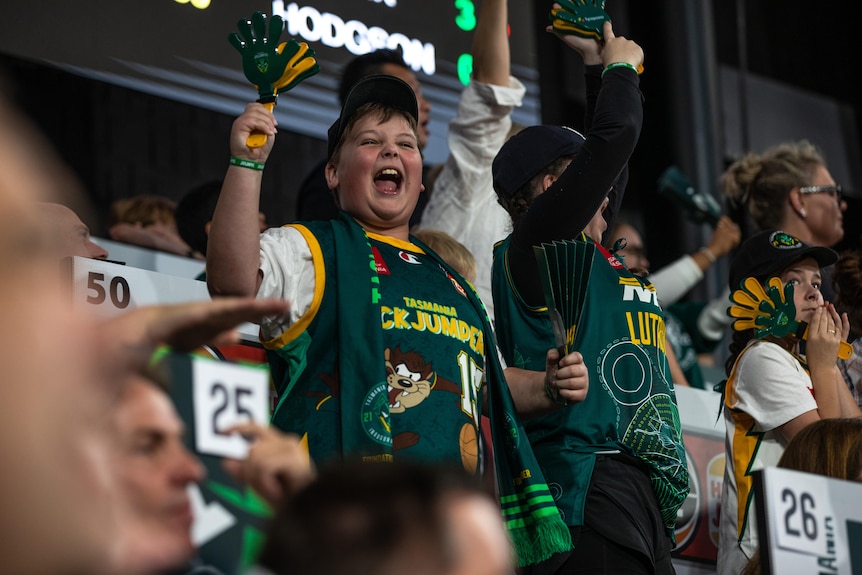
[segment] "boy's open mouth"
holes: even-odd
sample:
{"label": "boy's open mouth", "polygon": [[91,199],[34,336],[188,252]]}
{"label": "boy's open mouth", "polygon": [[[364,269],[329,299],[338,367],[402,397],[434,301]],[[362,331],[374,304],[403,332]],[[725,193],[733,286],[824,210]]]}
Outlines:
{"label": "boy's open mouth", "polygon": [[397,192],[402,181],[402,176],[398,171],[392,168],[387,168],[380,171],[374,178],[375,186],[381,193],[389,193],[389,194]]}

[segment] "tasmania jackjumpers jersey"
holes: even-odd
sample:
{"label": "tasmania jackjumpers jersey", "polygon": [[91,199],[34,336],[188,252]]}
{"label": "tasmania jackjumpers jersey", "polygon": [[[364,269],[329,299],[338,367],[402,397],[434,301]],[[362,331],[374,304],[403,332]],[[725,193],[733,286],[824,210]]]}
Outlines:
{"label": "tasmania jackjumpers jersey", "polygon": [[[595,256],[590,267],[587,294],[571,348],[581,353],[590,371],[590,386],[585,400],[524,423],[530,441],[552,491],[561,514],[570,526],[582,525],[585,501],[597,453],[620,451],[636,456],[647,465],[666,527],[672,530],[678,509],[688,493],[689,483],[678,412],[665,352],[664,322],[654,289],[647,281],[635,276],[600,246],[596,246]],[[508,365],[533,370],[543,370],[547,350],[556,346],[546,307],[530,308],[519,296],[509,274],[507,254],[511,237],[495,245],[494,279],[494,298],[498,344]]]}
{"label": "tasmania jackjumpers jersey", "polygon": [[[486,348],[479,313],[466,298],[465,286],[440,267],[436,260],[411,243],[368,233],[377,275],[383,348],[377,357],[367,357],[368,362],[385,366],[385,382],[356,381],[355,374],[343,372],[338,363],[338,345],[364,345],[369,326],[351,325],[349,312],[338,318],[337,309],[348,310],[350,302],[335,303],[338,280],[356,282],[355,295],[357,305],[369,297],[368,287],[355,280],[363,274],[345,274],[345,280],[336,276],[334,244],[328,221],[290,226],[302,233],[314,264],[315,292],[310,309],[281,335],[265,342],[279,399],[272,420],[278,428],[307,436],[310,454],[317,463],[348,452],[341,434],[341,409],[359,409],[364,434],[380,444],[391,443],[392,457],[405,456],[430,461],[456,462],[472,472],[480,466],[478,427]],[[280,265],[278,254],[272,253],[268,266]],[[297,234],[287,234],[282,240],[296,242]],[[346,328],[353,328],[356,337],[346,338]],[[368,267],[370,261],[360,259],[354,265]],[[279,270],[287,278],[297,270]]]}

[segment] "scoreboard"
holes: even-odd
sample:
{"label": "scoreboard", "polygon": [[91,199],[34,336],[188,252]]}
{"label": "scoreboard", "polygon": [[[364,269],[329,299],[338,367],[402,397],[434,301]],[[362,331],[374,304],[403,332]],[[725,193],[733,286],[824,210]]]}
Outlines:
{"label": "scoreboard", "polygon": [[[459,93],[469,78],[471,62],[470,48],[481,0],[90,0],[82,2],[43,0],[36,2],[6,2],[0,10],[0,52],[60,68],[92,78],[237,116],[258,93],[243,75],[240,56],[227,40],[228,34],[237,31],[237,21],[250,18],[255,11],[280,15],[286,23],[282,40],[306,41],[315,52],[322,71],[280,97],[275,111],[282,128],[323,139],[327,128],[338,115],[337,87],[342,67],[353,57],[381,47],[401,49],[406,63],[415,71],[432,106],[429,146],[425,158],[430,162],[445,160],[446,125],[454,115]],[[531,2],[508,2],[513,72],[528,88],[526,104],[513,114],[515,120],[529,125],[539,121],[535,39],[546,23],[533,23]],[[71,96],[59,94],[58,101]]]}

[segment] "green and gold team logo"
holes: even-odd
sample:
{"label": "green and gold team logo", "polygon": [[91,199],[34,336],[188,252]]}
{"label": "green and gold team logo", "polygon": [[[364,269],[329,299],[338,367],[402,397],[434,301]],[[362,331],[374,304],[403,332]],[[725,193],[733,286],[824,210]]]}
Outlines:
{"label": "green and gold team logo", "polygon": [[782,231],[776,231],[770,235],[770,243],[774,248],[781,249],[796,249],[802,247],[802,244],[800,240],[794,236]]}
{"label": "green and gold team logo", "polygon": [[255,65],[257,69],[260,73],[264,73],[268,72],[269,67],[270,63],[268,54],[264,53],[260,53],[254,56]]}
{"label": "green and gold team logo", "polygon": [[382,445],[392,445],[390,417],[388,394],[388,387],[385,381],[372,388],[368,393],[363,401],[361,414],[363,427],[367,435],[376,442]]}

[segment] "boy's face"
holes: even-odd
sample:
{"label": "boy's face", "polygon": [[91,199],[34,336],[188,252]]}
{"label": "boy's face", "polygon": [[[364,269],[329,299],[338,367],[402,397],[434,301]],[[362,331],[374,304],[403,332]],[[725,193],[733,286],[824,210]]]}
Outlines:
{"label": "boy's face", "polygon": [[370,114],[358,120],[350,131],[346,134],[336,163],[328,163],[326,170],[327,182],[331,190],[337,188],[337,197],[341,208],[360,222],[369,231],[385,231],[397,226],[409,225],[409,221],[422,190],[422,158],[417,137],[406,118],[397,114],[383,123],[377,114]]}

